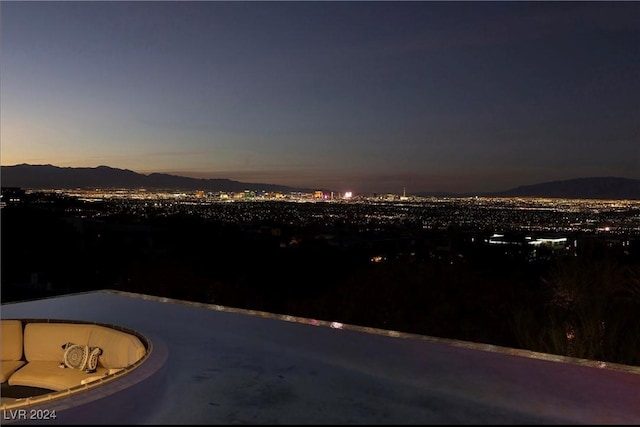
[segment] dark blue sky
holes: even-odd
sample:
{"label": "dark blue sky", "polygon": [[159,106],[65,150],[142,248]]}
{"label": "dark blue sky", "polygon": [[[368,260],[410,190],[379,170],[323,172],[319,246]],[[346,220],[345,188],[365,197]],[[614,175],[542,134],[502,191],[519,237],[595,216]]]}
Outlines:
{"label": "dark blue sky", "polygon": [[143,173],[158,172],[359,192],[472,191],[498,191],[522,184],[586,176],[620,176],[640,178],[640,2],[146,2],[0,2],[2,48],[0,65],[2,165],[25,163],[65,166],[111,166]]}

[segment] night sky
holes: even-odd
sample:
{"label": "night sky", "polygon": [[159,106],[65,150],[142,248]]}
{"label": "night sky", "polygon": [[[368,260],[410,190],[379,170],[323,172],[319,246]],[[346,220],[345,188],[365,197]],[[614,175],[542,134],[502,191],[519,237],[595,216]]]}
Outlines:
{"label": "night sky", "polygon": [[1,1],[1,165],[25,163],[80,167],[104,165],[143,173],[160,172],[203,178],[218,178],[355,192],[498,191],[525,184],[589,176],[616,176],[640,178],[640,2],[242,2],[17,2]]}

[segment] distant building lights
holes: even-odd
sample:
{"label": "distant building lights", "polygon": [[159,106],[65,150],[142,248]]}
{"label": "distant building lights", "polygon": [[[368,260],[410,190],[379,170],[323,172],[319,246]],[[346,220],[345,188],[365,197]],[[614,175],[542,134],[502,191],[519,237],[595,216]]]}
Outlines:
{"label": "distant building lights", "polygon": [[353,196],[352,192],[351,191],[347,191],[346,193],[345,191],[344,198],[347,199],[352,198]]}

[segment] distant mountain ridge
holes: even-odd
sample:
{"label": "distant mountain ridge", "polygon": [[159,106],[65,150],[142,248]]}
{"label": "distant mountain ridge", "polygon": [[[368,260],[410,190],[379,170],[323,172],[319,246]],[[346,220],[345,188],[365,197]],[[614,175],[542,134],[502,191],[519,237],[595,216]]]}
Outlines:
{"label": "distant mountain ridge", "polygon": [[640,199],[640,179],[636,179],[617,177],[585,177],[559,181],[546,182],[532,185],[521,186],[502,192],[492,194],[498,197],[540,197],[563,198],[608,199]]}
{"label": "distant mountain ridge", "polygon": [[138,188],[155,189],[220,191],[239,192],[246,190],[257,191],[279,192],[314,191],[309,189],[270,184],[240,182],[227,179],[201,179],[158,173],[146,175],[123,169],[119,169],[106,166],[90,167],[61,167],[50,165],[38,165],[21,164],[0,167],[0,184],[4,187],[17,187],[33,189],[115,188]]}
{"label": "distant mountain ridge", "polygon": [[[201,179],[158,173],[146,175],[123,169],[119,169],[106,166],[73,168],[44,165],[21,164],[0,167],[0,184],[4,187],[17,187],[33,189],[116,188],[145,188],[149,189],[223,191],[238,192],[246,190],[276,192],[311,192],[324,189],[309,189],[262,183],[248,183],[224,179]],[[421,196],[457,197],[466,196],[509,197],[541,197],[564,198],[605,199],[623,199],[640,200],[640,179],[616,177],[587,177],[558,181],[554,181],[516,187],[502,192],[480,193],[422,192],[414,195]]]}
{"label": "distant mountain ridge", "polygon": [[[546,182],[536,184],[519,186],[505,191],[497,192],[471,193],[458,194],[452,193],[440,193],[441,195],[450,197],[463,196],[506,197],[538,197],[584,199],[621,199],[640,200],[640,179],[617,177],[585,177],[571,179]],[[429,193],[419,193],[424,196]]]}

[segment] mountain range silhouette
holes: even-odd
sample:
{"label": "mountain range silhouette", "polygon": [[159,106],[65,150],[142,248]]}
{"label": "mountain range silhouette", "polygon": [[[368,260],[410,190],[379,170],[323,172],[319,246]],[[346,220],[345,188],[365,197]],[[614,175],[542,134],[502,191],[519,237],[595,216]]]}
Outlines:
{"label": "mountain range silhouette", "polygon": [[[61,167],[50,165],[21,164],[0,167],[0,182],[3,187],[17,187],[36,190],[43,189],[108,188],[136,188],[176,190],[192,190],[238,192],[246,190],[289,193],[296,192],[331,191],[326,189],[294,187],[264,183],[253,183],[241,182],[228,179],[200,179],[160,173],[145,175],[125,169],[112,168],[108,166],[88,167]],[[417,196],[438,196],[449,197],[472,196],[499,197],[539,197],[562,198],[607,199],[640,199],[640,179],[617,177],[584,177],[565,180],[546,182],[520,186],[500,192],[467,193],[423,192],[413,193]]]}

